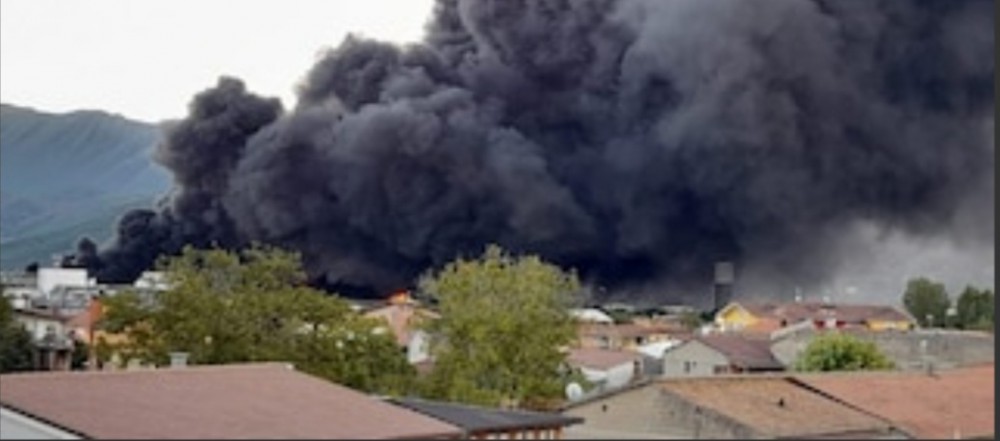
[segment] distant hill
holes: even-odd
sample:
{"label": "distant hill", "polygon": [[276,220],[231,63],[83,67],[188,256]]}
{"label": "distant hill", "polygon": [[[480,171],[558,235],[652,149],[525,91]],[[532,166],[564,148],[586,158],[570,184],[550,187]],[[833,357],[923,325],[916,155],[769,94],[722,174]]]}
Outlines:
{"label": "distant hill", "polygon": [[34,259],[46,264],[53,254],[71,250],[80,237],[89,236],[100,242],[111,237],[116,218],[130,208],[149,206],[170,187],[168,172],[151,160],[151,153],[159,135],[157,126],[98,111],[81,111],[63,114],[52,114],[0,103],[0,251],[0,269],[20,268]]}

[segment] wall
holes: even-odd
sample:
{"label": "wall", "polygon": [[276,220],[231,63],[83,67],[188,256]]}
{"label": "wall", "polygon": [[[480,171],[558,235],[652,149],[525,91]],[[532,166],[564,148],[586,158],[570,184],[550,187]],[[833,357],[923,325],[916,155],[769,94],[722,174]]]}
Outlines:
{"label": "wall", "polygon": [[23,314],[16,314],[14,318],[19,322],[29,331],[35,341],[42,340],[46,335],[51,327],[53,333],[57,336],[63,336],[67,335],[67,331],[63,323],[57,320],[44,318]]}
{"label": "wall", "polygon": [[614,438],[649,438],[654,435],[684,437],[682,431],[666,422],[662,414],[662,409],[656,404],[661,390],[654,382],[576,405],[561,412],[566,415],[584,418],[584,423],[567,428],[566,437],[593,438],[600,438],[609,433],[615,433]]}
{"label": "wall", "polygon": [[407,346],[407,358],[409,363],[412,364],[420,363],[429,359],[430,358],[429,347],[429,338],[426,332],[418,330],[411,333],[411,338]]}
{"label": "wall", "polygon": [[39,268],[37,277],[38,289],[47,296],[57,285],[79,287],[91,286],[92,282],[87,279],[87,271],[83,269],[45,268]]}
{"label": "wall", "polygon": [[667,391],[662,391],[658,403],[662,410],[662,416],[666,423],[681,430],[688,438],[731,439],[745,439],[757,438],[761,437],[748,427],[715,411],[697,406],[683,398]]}
{"label": "wall", "polygon": [[631,382],[635,376],[636,370],[636,366],[634,362],[629,362],[607,369],[603,370],[581,367],[581,372],[588,381],[595,383],[601,383],[600,390],[613,390],[623,387]]}
{"label": "wall", "polygon": [[[691,340],[667,352],[663,358],[663,377],[700,376],[715,375],[715,366],[728,366],[729,362],[722,354],[696,340]],[[685,370],[685,363],[690,363],[690,370]]]}
{"label": "wall", "polygon": [[77,436],[29,417],[20,414],[5,408],[0,407],[0,440],[26,439],[30,440],[41,439],[49,440],[66,439],[82,439]]}
{"label": "wall", "polygon": [[681,398],[663,391],[657,382],[653,382],[639,387],[577,405],[563,411],[563,414],[584,418],[583,424],[567,428],[567,438],[588,439],[607,438],[719,438],[723,439],[740,438],[752,438],[755,434],[743,425],[710,410],[697,408]]}
{"label": "wall", "polygon": [[[937,330],[918,330],[912,331],[850,332],[850,334],[866,341],[874,342],[899,368],[906,370],[924,369],[922,345],[926,345],[926,353],[929,359],[936,367],[945,368],[962,365],[993,362],[995,353],[994,336],[986,333]],[[778,340],[772,346],[772,351],[777,359],[787,365],[793,364],[797,357],[818,334],[814,331],[803,331]]]}
{"label": "wall", "polygon": [[758,320],[744,309],[735,304],[731,304],[718,313],[715,319],[715,324],[722,329],[740,329],[754,324]]}

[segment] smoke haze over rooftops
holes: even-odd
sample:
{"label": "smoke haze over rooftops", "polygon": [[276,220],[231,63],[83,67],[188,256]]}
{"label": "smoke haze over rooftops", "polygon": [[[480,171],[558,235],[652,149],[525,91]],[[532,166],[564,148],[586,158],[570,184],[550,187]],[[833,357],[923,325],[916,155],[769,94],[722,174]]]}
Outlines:
{"label": "smoke haze over rooftops", "polygon": [[175,189],[157,209],[126,213],[119,224],[117,238],[97,252],[83,250],[67,263],[88,265],[102,281],[131,280],[160,254],[177,252],[183,245],[239,247],[255,240],[302,251],[307,271],[321,284],[353,292],[386,293],[408,284],[425,269],[478,253],[493,241],[515,252],[529,252],[578,271],[585,281],[622,290],[653,286],[657,292],[706,291],[715,260],[733,260],[748,280],[761,279],[761,290],[829,283],[856,253],[882,245],[853,239],[865,228],[896,237],[931,238],[993,250],[994,2],[963,0],[837,2],[801,0],[734,1],[550,0],[439,0],[427,25],[425,41],[405,47],[352,36],[325,54],[303,77],[294,109],[248,91],[239,79],[225,77],[192,100],[189,117],[167,128],[155,158],[175,175]]}

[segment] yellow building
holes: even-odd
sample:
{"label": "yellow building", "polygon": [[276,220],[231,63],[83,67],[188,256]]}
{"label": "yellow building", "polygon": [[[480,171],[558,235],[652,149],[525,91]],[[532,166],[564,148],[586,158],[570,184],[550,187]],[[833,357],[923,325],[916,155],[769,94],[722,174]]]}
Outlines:
{"label": "yellow building", "polygon": [[715,317],[715,324],[717,328],[724,331],[769,333],[788,326],[810,321],[816,328],[838,329],[849,328],[854,329],[863,328],[871,331],[910,330],[917,325],[913,318],[893,307],[881,305],[855,305],[809,302],[774,303],[732,302],[720,310]]}

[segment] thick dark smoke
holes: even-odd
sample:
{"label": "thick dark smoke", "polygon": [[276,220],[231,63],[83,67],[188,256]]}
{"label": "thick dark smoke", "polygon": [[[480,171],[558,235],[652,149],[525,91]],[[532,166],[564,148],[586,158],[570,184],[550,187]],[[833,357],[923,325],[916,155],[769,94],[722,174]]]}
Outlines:
{"label": "thick dark smoke", "polygon": [[[579,271],[586,280],[615,288],[651,282],[701,287],[711,281],[712,262],[725,259],[797,280],[816,281],[830,276],[840,258],[837,237],[860,221],[922,237],[951,231],[964,206],[992,204],[993,149],[994,75],[993,1],[840,1],[439,0],[421,43],[402,47],[352,36],[323,56],[301,82],[296,107],[285,113],[278,102],[249,94],[238,79],[226,79],[194,98],[188,118],[168,130],[156,158],[174,173],[176,189],[157,210],[130,212],[121,220],[117,238],[96,256],[91,249],[79,253],[102,280],[132,280],[160,254],[176,253],[184,243],[237,247],[256,240],[302,251],[309,273],[326,286],[378,293],[410,284],[418,273],[496,242],[516,252],[532,252]],[[992,214],[972,224],[993,224]]]}

